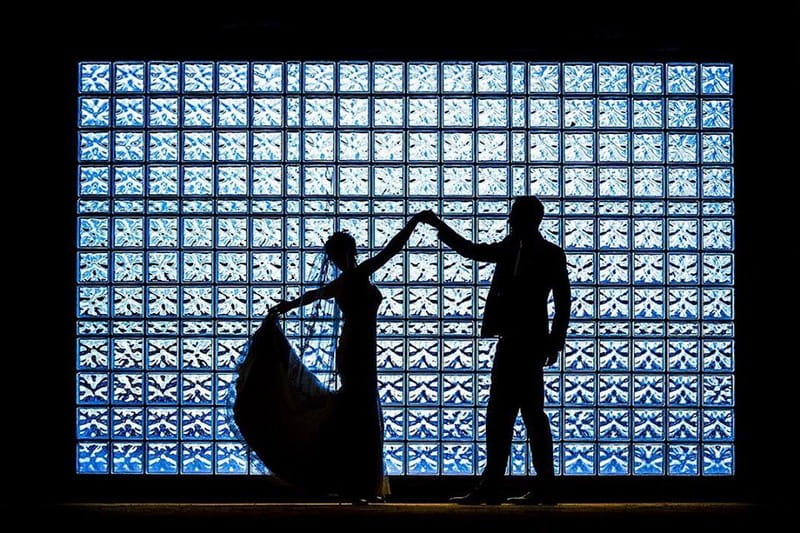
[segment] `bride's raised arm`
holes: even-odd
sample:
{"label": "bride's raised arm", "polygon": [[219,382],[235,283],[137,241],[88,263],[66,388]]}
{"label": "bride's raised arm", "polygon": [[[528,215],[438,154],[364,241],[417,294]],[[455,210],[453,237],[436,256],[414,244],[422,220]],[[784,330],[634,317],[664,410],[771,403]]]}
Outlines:
{"label": "bride's raised arm", "polygon": [[392,257],[402,250],[416,226],[424,217],[426,212],[424,211],[414,215],[407,223],[387,244],[380,252],[358,265],[357,270],[368,275],[370,275],[387,263]]}
{"label": "bride's raised arm", "polygon": [[293,309],[312,303],[321,299],[328,299],[337,296],[341,282],[340,277],[319,288],[308,291],[296,298],[289,301],[281,300],[276,305],[269,309],[268,317],[285,313]]}

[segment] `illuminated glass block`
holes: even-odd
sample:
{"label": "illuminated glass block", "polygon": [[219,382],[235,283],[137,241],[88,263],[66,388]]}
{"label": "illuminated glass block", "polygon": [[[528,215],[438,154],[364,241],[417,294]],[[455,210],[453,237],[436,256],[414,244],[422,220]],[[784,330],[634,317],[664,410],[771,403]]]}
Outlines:
{"label": "illuminated glass block", "polygon": [[601,444],[598,448],[598,469],[600,475],[625,475],[629,473],[629,449],[627,445],[617,444]]}
{"label": "illuminated glass block", "polygon": [[600,64],[598,67],[598,92],[603,93],[628,93],[628,65],[622,64]]}
{"label": "illuminated glass block", "polygon": [[115,92],[120,93],[132,92],[136,93],[144,91],[144,65],[141,63],[116,63],[114,66],[114,80]]}
{"label": "illuminated glass block", "polygon": [[698,459],[698,445],[669,445],[669,475],[697,475],[699,470]]}
{"label": "illuminated glass block", "polygon": [[635,475],[664,475],[665,471],[664,460],[665,462],[664,448],[664,444],[634,444],[633,448],[634,466],[633,470]]}
{"label": "illuminated glass block", "polygon": [[626,375],[600,375],[599,386],[598,402],[603,405],[628,405],[630,396],[630,378]]}
{"label": "illuminated glass block", "polygon": [[704,134],[702,137],[702,163],[728,163],[732,162],[732,134]]}
{"label": "illuminated glass block", "polygon": [[635,94],[648,93],[661,93],[663,90],[662,80],[663,70],[663,65],[659,64],[634,64],[632,67],[632,89]]}
{"label": "illuminated glass block", "polygon": [[590,64],[565,64],[563,68],[563,88],[565,93],[585,93],[593,91],[593,80],[594,66]]}
{"label": "illuminated glass block", "polygon": [[564,443],[562,446],[564,458],[564,475],[593,475],[596,471],[595,458],[595,444],[572,444]]}
{"label": "illuminated glass block", "polygon": [[109,463],[108,444],[104,443],[79,442],[77,446],[77,451],[76,455],[77,463],[77,472],[83,474],[107,474],[109,470]]}
{"label": "illuminated glass block", "polygon": [[407,467],[407,473],[410,475],[435,475],[439,473],[439,444],[409,444],[407,447],[408,460]]}
{"label": "illuminated glass block", "polygon": [[633,409],[633,438],[637,441],[658,441],[663,440],[665,433],[665,424],[664,411],[660,409],[637,409]]}
{"label": "illuminated glass block", "polygon": [[375,63],[373,66],[373,88],[374,92],[402,92],[404,89],[404,64],[396,63]]}

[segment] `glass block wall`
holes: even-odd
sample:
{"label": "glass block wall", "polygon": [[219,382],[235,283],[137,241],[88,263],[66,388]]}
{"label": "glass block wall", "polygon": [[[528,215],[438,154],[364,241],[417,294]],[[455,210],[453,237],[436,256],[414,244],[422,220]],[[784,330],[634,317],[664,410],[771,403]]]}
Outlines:
{"label": "glass block wall", "polygon": [[[546,403],[555,438],[556,466],[561,475],[730,475],[734,472],[733,195],[732,68],[730,64],[433,62],[100,62],[78,65],[76,420],[76,470],[84,474],[244,474],[264,471],[228,428],[225,397],[241,350],[270,305],[307,288],[308,268],[333,229],[348,229],[365,257],[380,249],[412,213],[431,207],[465,236],[488,243],[503,238],[511,197],[536,193],[546,203],[545,236],[567,249],[574,299],[568,344],[557,366],[546,372]],[[379,325],[380,395],[384,406],[386,468],[394,475],[472,475],[484,465],[484,415],[494,341],[477,337],[492,265],[470,263],[441,246],[428,228],[419,229],[406,249],[374,277],[384,296]],[[522,475],[531,469],[522,423],[517,422],[509,472]],[[304,317],[296,312],[283,325],[295,343]]]}

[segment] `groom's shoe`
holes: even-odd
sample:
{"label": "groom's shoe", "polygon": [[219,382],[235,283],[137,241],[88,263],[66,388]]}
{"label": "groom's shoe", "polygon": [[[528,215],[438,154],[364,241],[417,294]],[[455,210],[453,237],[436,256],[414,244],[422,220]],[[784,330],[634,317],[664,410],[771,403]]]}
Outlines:
{"label": "groom's shoe", "polygon": [[542,492],[530,491],[521,496],[508,498],[505,502],[517,505],[556,505],[556,499],[548,492]]}
{"label": "groom's shoe", "polygon": [[484,503],[488,505],[498,505],[503,502],[504,498],[498,488],[485,483],[481,483],[468,493],[462,496],[451,497],[448,501],[461,505],[479,505]]}

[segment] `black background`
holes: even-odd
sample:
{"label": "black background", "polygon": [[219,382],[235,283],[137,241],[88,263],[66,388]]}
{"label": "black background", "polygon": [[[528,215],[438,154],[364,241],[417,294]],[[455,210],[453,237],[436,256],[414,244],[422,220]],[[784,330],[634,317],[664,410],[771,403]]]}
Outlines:
{"label": "black background", "polygon": [[[523,3],[452,6],[453,17],[429,5],[393,4],[317,9],[312,6],[236,5],[186,6],[185,12],[132,2],[130,7],[82,4],[61,12],[33,4],[3,15],[5,129],[15,140],[7,148],[4,193],[7,207],[5,269],[7,314],[2,434],[4,479],[14,501],[172,501],[257,500],[293,496],[263,478],[123,476],[74,476],[74,430],[75,172],[76,62],[81,60],[150,59],[437,59],[681,61],[729,61],[734,63],[736,302],[736,475],[732,478],[567,478],[560,482],[561,499],[582,501],[671,500],[759,501],[782,499],[779,482],[795,480],[800,444],[791,437],[799,417],[794,401],[799,376],[792,371],[798,353],[797,310],[797,235],[795,183],[799,180],[797,136],[791,129],[799,124],[797,8],[777,8],[762,1],[744,9],[721,2],[580,5]],[[423,500],[443,498],[468,487],[472,479],[414,479],[393,483],[398,499]]]}

